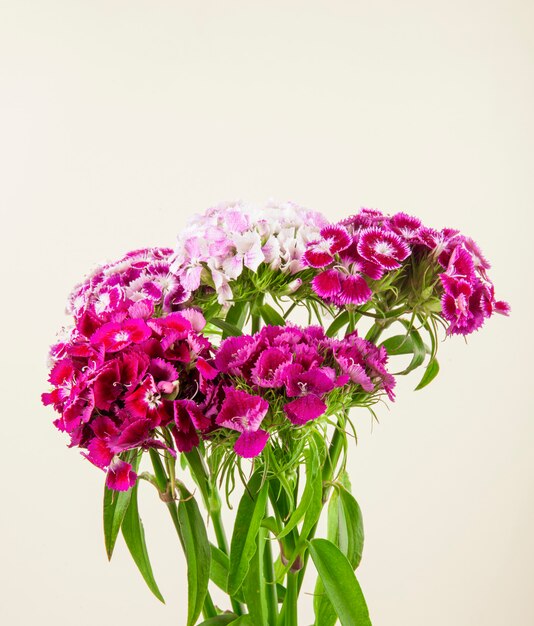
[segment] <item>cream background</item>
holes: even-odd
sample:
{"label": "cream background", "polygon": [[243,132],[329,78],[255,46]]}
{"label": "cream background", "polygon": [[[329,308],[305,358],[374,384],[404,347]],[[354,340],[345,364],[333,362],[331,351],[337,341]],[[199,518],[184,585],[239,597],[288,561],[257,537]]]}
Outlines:
{"label": "cream background", "polygon": [[365,516],[367,543],[359,575],[376,626],[528,626],[534,623],[533,454],[531,296],[534,108],[534,4],[528,0],[335,2],[238,2],[1,0],[0,5],[0,203],[2,214],[2,480],[0,620],[5,626],[185,623],[185,568],[165,512],[147,489],[141,505],[155,572],[168,604],[160,605],[145,588],[122,543],[108,566],[102,543],[100,502],[103,476],[69,449],[51,426],[52,413],[40,406],[38,395],[46,386],[45,353],[63,319],[62,309],[68,291],[93,264],[138,246],[171,244],[188,216],[224,199],[292,199],[337,219],[362,205],[411,212],[433,226],[455,226],[475,237],[491,260],[499,296],[511,300],[513,317],[494,319],[466,345],[460,338],[446,342],[441,349],[442,374],[430,388],[413,394],[416,378],[400,382],[397,402],[372,430],[366,415],[359,417],[360,443],[351,456],[352,484]]}

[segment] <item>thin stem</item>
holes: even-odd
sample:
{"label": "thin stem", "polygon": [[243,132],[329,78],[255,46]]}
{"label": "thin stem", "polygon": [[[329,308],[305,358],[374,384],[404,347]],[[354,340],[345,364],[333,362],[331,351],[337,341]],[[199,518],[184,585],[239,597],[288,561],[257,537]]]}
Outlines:
{"label": "thin stem", "polygon": [[278,614],[278,601],[274,567],[271,540],[267,536],[264,541],[263,562],[263,571],[265,583],[265,591],[269,626],[276,626]]}
{"label": "thin stem", "polygon": [[[340,416],[338,419],[338,424],[334,433],[329,449],[329,453],[323,471],[323,493],[322,498],[323,506],[327,502],[330,491],[332,487],[331,484],[343,447],[344,438],[341,431],[345,428],[345,418]],[[302,567],[298,573],[298,588],[297,592],[299,592],[302,586],[309,557],[309,553],[307,549],[303,555],[303,563]],[[308,542],[315,536],[318,526],[318,522],[311,530],[308,536]]]}
{"label": "thin stem", "polygon": [[[172,463],[168,463],[167,465],[173,477],[171,480],[167,475],[157,453],[155,455],[151,455],[157,482],[160,487],[160,495],[169,495],[169,487],[174,480],[174,467],[171,468]],[[166,502],[170,515],[183,548],[184,546],[177,505],[175,500],[171,500]],[[217,611],[213,603],[209,590],[208,590],[204,601],[203,614],[206,619],[217,615]],[[171,492],[171,497],[174,497],[174,492]]]}
{"label": "thin stem", "polygon": [[298,572],[289,572],[287,578],[287,585],[286,596],[284,604],[287,607],[285,615],[285,622],[284,626],[298,626],[298,595],[299,591],[298,576]]}

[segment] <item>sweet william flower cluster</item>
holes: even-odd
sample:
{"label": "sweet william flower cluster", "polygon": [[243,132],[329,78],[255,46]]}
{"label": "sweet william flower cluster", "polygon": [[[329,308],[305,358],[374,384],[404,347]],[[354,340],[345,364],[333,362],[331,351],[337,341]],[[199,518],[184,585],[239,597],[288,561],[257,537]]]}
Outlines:
{"label": "sweet william flower cluster", "polygon": [[[111,557],[120,527],[137,566],[151,590],[162,600],[151,568],[137,505],[137,491],[141,479],[154,486],[168,507],[186,555],[189,585],[187,624],[228,623],[297,626],[298,600],[310,556],[319,576],[313,597],[317,625],[371,624],[369,612],[355,574],[363,547],[361,512],[351,493],[345,463],[358,416],[365,410],[375,415],[380,403],[394,400],[395,377],[424,369],[417,388],[426,387],[439,372],[437,356],[440,328],[448,335],[470,335],[495,313],[509,314],[509,304],[496,299],[487,261],[474,240],[453,229],[434,230],[403,211],[392,216],[368,208],[337,223],[292,203],[255,208],[240,204],[221,205],[193,218],[178,237],[175,249],[159,247],[131,251],[119,260],[98,267],[72,292],[67,305],[73,322],[50,349],[50,389],[41,399],[58,413],[54,423],[87,460],[105,472],[104,524],[106,548]],[[221,519],[220,487],[229,506],[237,479],[246,483],[229,546]],[[317,523],[328,501],[329,534],[326,539],[315,538]],[[210,583],[225,591],[230,606],[218,608],[210,597]],[[332,570],[344,578],[352,593],[339,594]],[[210,524],[206,527],[196,499],[202,498]],[[152,470],[141,467],[144,456],[151,460]]]}

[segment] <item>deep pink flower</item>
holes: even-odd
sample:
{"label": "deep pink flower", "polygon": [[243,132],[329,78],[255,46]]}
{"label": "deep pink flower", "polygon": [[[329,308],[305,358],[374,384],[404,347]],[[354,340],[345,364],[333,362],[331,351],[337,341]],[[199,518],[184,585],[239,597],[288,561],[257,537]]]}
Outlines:
{"label": "deep pink flower", "polygon": [[444,293],[442,297],[442,311],[443,315],[450,323],[448,331],[451,334],[460,334],[467,335],[481,327],[484,321],[484,314],[482,308],[482,292],[477,288],[473,288],[472,284],[464,280],[458,280],[443,274],[440,276],[444,289]]}
{"label": "deep pink flower", "polygon": [[278,348],[269,348],[261,353],[252,371],[252,381],[261,387],[268,388],[274,388],[281,387],[284,383],[283,374],[284,366],[290,363],[291,359],[291,355]]}
{"label": "deep pink flower", "polygon": [[402,212],[400,212],[392,216],[389,221],[390,228],[396,233],[408,241],[414,241],[418,236],[422,224],[419,219]]}
{"label": "deep pink flower", "polygon": [[125,407],[132,416],[136,418],[144,418],[150,421],[153,428],[166,423],[171,419],[170,410],[168,401],[164,400],[156,385],[153,377],[149,373],[141,385],[134,391],[126,395],[124,400]]}
{"label": "deep pink flower", "polygon": [[341,279],[342,275],[340,271],[336,269],[331,269],[318,273],[312,280],[312,286],[315,292],[322,298],[326,300],[331,298],[334,296],[339,294],[341,290]]}
{"label": "deep pink flower", "polygon": [[211,420],[205,417],[199,406],[194,402],[190,400],[179,400],[174,402],[174,423],[171,429],[176,442],[177,447],[180,452],[189,452],[199,444],[199,437],[197,431],[206,432],[212,425]]}
{"label": "deep pink flower", "polygon": [[247,335],[233,337],[229,337],[222,342],[215,356],[215,363],[218,370],[224,373],[228,373],[237,375],[241,372],[242,368],[257,348],[257,338]]}
{"label": "deep pink flower", "polygon": [[374,386],[369,376],[362,365],[356,362],[351,358],[340,355],[337,355],[336,359],[343,373],[346,374],[353,383],[361,385],[363,390],[369,392],[373,392]]}
{"label": "deep pink flower", "polygon": [[137,479],[137,474],[133,471],[132,466],[116,456],[114,457],[109,466],[106,480],[106,484],[109,489],[120,491],[126,491],[134,485]]}
{"label": "deep pink flower", "polygon": [[286,392],[288,397],[294,397],[312,394],[321,396],[333,390],[336,386],[336,376],[334,371],[330,368],[315,368],[307,370],[300,364],[295,363],[288,366],[284,369],[284,377],[287,385]]}
{"label": "deep pink flower", "polygon": [[131,319],[120,323],[114,322],[110,322],[105,324],[95,331],[91,337],[91,345],[102,345],[107,352],[116,352],[121,350],[133,343],[141,343],[150,337],[151,331],[143,319]]}
{"label": "deep pink flower", "polygon": [[406,242],[394,232],[379,228],[373,227],[362,231],[358,243],[357,248],[360,255],[368,261],[375,263],[386,270],[391,270],[399,268],[402,261],[406,259],[410,253],[410,249]]}
{"label": "deep pink flower", "polygon": [[359,305],[368,301],[372,296],[372,291],[363,277],[359,274],[352,275],[341,275],[340,284],[340,291],[331,298],[334,303],[343,306],[350,304]]}
{"label": "deep pink flower", "polygon": [[345,228],[341,225],[330,225],[323,228],[320,232],[321,238],[309,244],[303,257],[306,263],[311,267],[320,268],[330,264],[334,259],[334,255],[348,247],[351,242],[351,237]]}
{"label": "deep pink flower", "polygon": [[312,420],[316,419],[325,413],[327,408],[326,404],[316,394],[310,394],[298,398],[289,402],[284,406],[284,410],[289,420],[295,425],[300,426]]}
{"label": "deep pink flower", "polygon": [[243,391],[227,387],[225,398],[222,404],[219,414],[216,419],[216,424],[242,433],[238,438],[234,447],[235,452],[246,459],[256,456],[263,450],[268,438],[268,433],[259,427],[269,408],[268,402],[259,396],[255,396]]}

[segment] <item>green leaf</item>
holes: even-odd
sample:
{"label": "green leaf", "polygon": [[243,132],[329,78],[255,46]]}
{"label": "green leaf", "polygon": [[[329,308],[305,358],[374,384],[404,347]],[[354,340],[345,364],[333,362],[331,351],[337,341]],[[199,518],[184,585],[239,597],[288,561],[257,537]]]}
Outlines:
{"label": "green leaf", "polygon": [[420,390],[426,386],[438,375],[439,371],[439,364],[436,358],[430,360],[427,366],[424,374],[421,380],[415,389],[416,390]]}
{"label": "green leaf", "polygon": [[258,625],[254,623],[249,615],[244,615],[239,617],[235,620],[229,623],[233,626],[258,626]]}
{"label": "green leaf", "polygon": [[352,569],[351,565],[347,559],[333,543],[325,539],[313,539],[310,543],[310,554],[324,586],[326,595],[332,604],[340,620],[342,626],[371,626],[368,610],[361,588]]}
{"label": "green leaf", "polygon": [[304,518],[299,537],[291,554],[288,558],[287,564],[282,568],[277,577],[278,582],[287,574],[297,557],[302,554],[306,547],[310,533],[315,527],[320,517],[323,508],[322,497],[323,486],[321,473],[317,472],[311,479],[312,485],[312,493]]}
{"label": "green leaf", "polygon": [[236,516],[233,533],[231,541],[229,573],[227,586],[229,595],[234,596],[241,586],[248,571],[250,562],[256,550],[256,540],[265,511],[268,489],[268,482],[262,483],[263,475],[257,471],[250,480],[241,499]]}
{"label": "green leaf", "polygon": [[217,318],[213,318],[209,320],[209,323],[221,329],[225,334],[225,336],[238,336],[242,335],[242,331],[240,329],[224,320]]}
{"label": "green leaf", "polygon": [[380,345],[385,348],[390,356],[395,356],[399,355],[412,354],[414,353],[414,346],[412,337],[408,334],[403,335],[397,335],[390,337],[381,343]]}
{"label": "green leaf", "polygon": [[349,323],[349,315],[348,311],[344,311],[335,318],[326,331],[326,335],[329,337],[334,337],[341,328]]}
{"label": "green leaf", "polygon": [[[343,484],[338,483],[330,499],[328,510],[328,540],[338,546],[343,554],[347,557],[353,569],[357,568],[361,560],[364,538],[362,517],[360,508],[354,498]],[[314,594],[314,611],[316,618],[315,625],[320,626],[333,626],[337,620],[337,615],[325,592],[321,578],[317,578]],[[349,488],[350,484],[346,476],[341,477]]]}
{"label": "green leaf", "polygon": [[418,367],[423,364],[426,356],[426,349],[420,334],[416,329],[412,328],[409,332],[408,336],[410,338],[413,356],[411,361],[407,368],[400,373],[403,375],[407,374]]}
{"label": "green leaf", "polygon": [[333,626],[336,624],[338,617],[332,605],[325,592],[324,586],[320,577],[318,577],[315,586],[313,598],[313,605],[315,617],[315,622],[314,626]]}
{"label": "green leaf", "polygon": [[[103,510],[103,522],[105,546],[108,559],[111,560],[116,541],[127,510],[129,506],[132,494],[132,489],[122,492],[108,489],[105,485],[104,489]],[[137,471],[140,460],[140,455],[135,451],[131,451],[124,456],[124,460],[132,464],[134,471]]]}
{"label": "green leaf", "polygon": [[277,326],[286,326],[286,321],[273,307],[268,304],[264,304],[259,307],[259,311],[261,316],[267,324]]}
{"label": "green leaf", "polygon": [[225,626],[231,624],[235,624],[235,620],[238,619],[238,616],[232,613],[224,613],[217,616],[208,619],[199,624],[199,626]]}
{"label": "green leaf", "polygon": [[328,512],[328,539],[338,546],[341,551],[348,559],[353,569],[357,568],[361,561],[364,542],[364,537],[363,522],[361,510],[357,502],[350,492],[341,485],[337,485],[337,489],[332,495],[329,505]]}
{"label": "green leaf", "polygon": [[188,594],[188,613],[187,626],[193,626],[200,614],[207,594],[210,574],[211,551],[204,522],[195,499],[182,484],[179,484],[181,499],[178,505],[178,516],[181,532],[182,541],[187,564]]}
{"label": "green leaf", "polygon": [[261,529],[256,538],[256,551],[250,562],[249,568],[242,586],[246,604],[251,618],[255,626],[267,626],[267,621],[266,617],[267,609],[265,591],[265,582],[263,578],[262,563],[262,559],[266,529]]}
{"label": "green leaf", "polygon": [[139,482],[137,482],[131,491],[131,495],[130,502],[121,526],[122,533],[128,548],[133,558],[148,587],[161,602],[165,602],[154,578],[147,550],[143,525],[138,512],[138,498],[137,498]]}
{"label": "green leaf", "polygon": [[314,479],[317,479],[318,469],[317,458],[309,448],[306,454],[306,481],[300,502],[285,525],[282,531],[278,534],[277,538],[281,539],[290,533],[304,517],[310,506],[316,487]]}
{"label": "green leaf", "polygon": [[[246,315],[246,311],[248,306],[248,302],[244,301],[239,301],[241,302],[236,302],[231,306],[226,315],[225,320],[228,324],[230,324],[235,328],[239,329],[243,328],[245,321]],[[227,337],[228,334],[225,330],[223,333],[223,339]]]}
{"label": "green leaf", "polygon": [[[216,586],[226,593],[227,593],[227,586],[229,567],[229,557],[221,550],[212,544],[210,544],[211,552],[210,578]],[[239,602],[244,603],[245,601],[241,591],[240,591],[233,597]]]}

